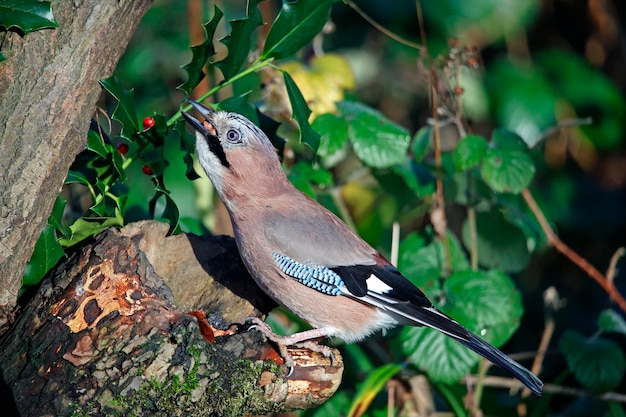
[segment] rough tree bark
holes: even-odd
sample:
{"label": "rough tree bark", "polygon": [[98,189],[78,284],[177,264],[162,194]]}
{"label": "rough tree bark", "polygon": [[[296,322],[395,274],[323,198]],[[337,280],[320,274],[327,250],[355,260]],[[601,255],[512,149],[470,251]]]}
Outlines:
{"label": "rough tree bark", "polygon": [[142,17],[151,4],[151,0],[119,1],[84,0],[66,1],[52,1],[53,11],[59,25],[59,29],[34,32],[23,38],[12,32],[0,34],[2,51],[9,59],[0,65],[0,272],[0,331],[11,317],[20,286],[23,272],[71,164],[77,154],[85,147],[90,118],[101,90],[97,81],[110,76]]}
{"label": "rough tree bark", "polygon": [[[5,384],[0,390],[0,400],[4,405],[2,415],[42,416],[92,415],[181,416],[234,416],[312,407],[325,401],[337,390],[344,365],[337,350],[332,365],[329,359],[304,349],[289,349],[297,367],[288,379],[277,352],[264,341],[259,333],[231,323],[243,323],[247,316],[260,316],[275,305],[256,286],[241,262],[233,239],[228,237],[166,236],[168,225],[156,222],[141,222],[122,229],[106,231],[52,272],[26,305],[13,327],[0,342],[0,366]],[[206,322],[184,313],[189,310],[201,310],[209,316]]]}

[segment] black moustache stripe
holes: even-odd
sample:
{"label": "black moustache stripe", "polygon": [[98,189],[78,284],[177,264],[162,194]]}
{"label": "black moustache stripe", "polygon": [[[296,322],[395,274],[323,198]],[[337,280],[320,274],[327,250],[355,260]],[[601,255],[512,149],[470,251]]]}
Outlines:
{"label": "black moustache stripe", "polygon": [[230,168],[230,164],[226,157],[225,153],[221,144],[218,138],[214,136],[208,135],[206,138],[210,150],[219,160],[222,165],[227,168]]}

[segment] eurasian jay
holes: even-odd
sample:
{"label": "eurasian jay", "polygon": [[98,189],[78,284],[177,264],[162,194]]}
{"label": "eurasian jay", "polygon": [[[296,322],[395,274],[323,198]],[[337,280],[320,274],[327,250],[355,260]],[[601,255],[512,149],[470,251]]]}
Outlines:
{"label": "eurasian jay", "polygon": [[249,120],[239,114],[212,110],[191,100],[190,102],[204,120],[199,120],[183,111],[183,116],[195,131],[197,156],[229,212],[238,249],[245,265],[260,288],[279,304],[312,325],[314,329],[283,337],[275,335],[265,323],[256,320],[257,328],[283,347],[287,345],[304,345],[328,356],[331,349],[313,342],[324,337],[336,336],[349,343],[363,339],[374,332],[400,325],[427,326],[440,331],[509,372],[537,395],[541,395],[543,383],[532,373],[434,307],[422,291],[405,278],[395,267],[332,213],[294,187],[283,172],[277,152],[265,134]]}

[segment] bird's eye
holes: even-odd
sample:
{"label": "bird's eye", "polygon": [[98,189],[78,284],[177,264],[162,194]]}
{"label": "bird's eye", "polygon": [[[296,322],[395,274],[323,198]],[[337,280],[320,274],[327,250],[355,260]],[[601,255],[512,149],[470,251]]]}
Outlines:
{"label": "bird's eye", "polygon": [[226,133],[226,138],[229,142],[233,143],[237,143],[240,142],[240,132],[236,130],[232,129]]}

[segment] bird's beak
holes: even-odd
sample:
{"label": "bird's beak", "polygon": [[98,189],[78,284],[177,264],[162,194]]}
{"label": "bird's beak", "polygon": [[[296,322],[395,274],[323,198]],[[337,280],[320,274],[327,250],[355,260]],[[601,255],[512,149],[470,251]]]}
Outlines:
{"label": "bird's beak", "polygon": [[205,120],[201,121],[187,113],[181,111],[182,115],[185,119],[194,129],[202,134],[206,137],[217,138],[217,132],[211,120],[211,116],[214,112],[212,110],[205,106],[192,100],[188,101],[201,116]]}

